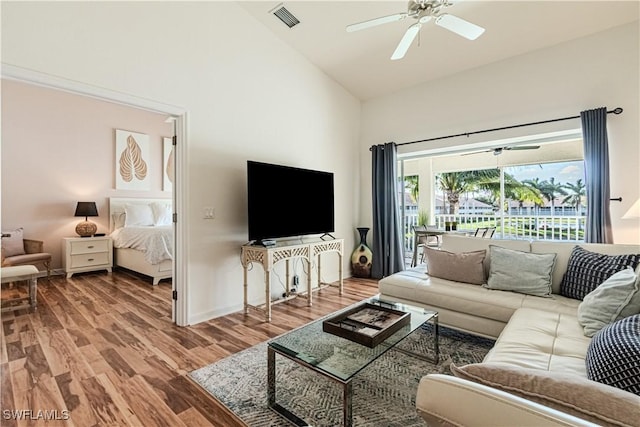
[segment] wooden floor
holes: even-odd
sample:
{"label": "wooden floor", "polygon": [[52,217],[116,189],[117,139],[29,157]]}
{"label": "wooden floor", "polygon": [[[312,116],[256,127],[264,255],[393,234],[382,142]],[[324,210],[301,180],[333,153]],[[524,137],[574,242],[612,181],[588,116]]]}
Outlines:
{"label": "wooden floor", "polygon": [[[2,314],[0,362],[1,379],[0,384],[0,426],[44,425],[43,418],[58,418],[45,425],[84,426],[121,425],[144,426],[244,426],[185,376],[187,373],[377,293],[377,282],[364,279],[345,279],[345,293],[340,297],[336,288],[324,288],[314,300],[314,307],[306,307],[306,301],[299,299],[274,306],[272,323],[264,323],[262,315],[237,313],[185,328],[177,327],[170,322],[170,283],[162,282],[156,287],[137,276],[121,271],[108,275],[104,273],[77,274],[70,279],[58,276],[38,280],[38,306],[35,314],[22,310]],[[2,288],[2,300],[22,290]]]}

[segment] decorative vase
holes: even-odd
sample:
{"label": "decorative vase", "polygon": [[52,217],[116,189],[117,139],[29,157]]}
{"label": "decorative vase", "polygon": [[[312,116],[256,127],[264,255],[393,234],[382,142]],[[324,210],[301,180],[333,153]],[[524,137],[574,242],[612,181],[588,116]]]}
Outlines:
{"label": "decorative vase", "polygon": [[366,243],[366,238],[369,228],[363,227],[357,228],[360,235],[360,242],[351,255],[351,262],[354,277],[367,278],[371,277],[372,256],[372,252]]}

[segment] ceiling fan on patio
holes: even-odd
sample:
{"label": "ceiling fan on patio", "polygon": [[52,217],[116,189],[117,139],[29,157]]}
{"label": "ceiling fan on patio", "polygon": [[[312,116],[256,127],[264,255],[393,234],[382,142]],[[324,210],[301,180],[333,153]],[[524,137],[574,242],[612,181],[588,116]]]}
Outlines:
{"label": "ceiling fan on patio", "polygon": [[486,29],[453,15],[440,12],[453,4],[448,0],[410,0],[408,3],[408,11],[381,17],[346,26],[346,32],[353,32],[383,24],[399,21],[409,17],[417,21],[408,28],[392,55],[390,60],[395,60],[403,58],[422,27],[422,25],[434,18],[435,24],[470,40],[474,40],[480,36]]}

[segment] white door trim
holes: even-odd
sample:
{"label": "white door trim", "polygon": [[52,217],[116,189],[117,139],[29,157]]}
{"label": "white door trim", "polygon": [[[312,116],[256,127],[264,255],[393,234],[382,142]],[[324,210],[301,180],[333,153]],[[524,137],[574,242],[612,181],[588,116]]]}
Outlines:
{"label": "white door trim", "polygon": [[176,308],[176,324],[180,326],[187,326],[189,317],[189,304],[188,273],[185,261],[188,259],[186,218],[188,178],[187,169],[187,149],[188,137],[187,112],[185,108],[120,92],[49,74],[8,64],[2,63],[1,75],[3,79],[13,80],[90,97],[105,101],[173,116],[176,118],[176,184],[174,188],[176,205],[173,210],[178,214],[178,220],[176,224],[176,245],[173,264],[175,287],[178,297]]}

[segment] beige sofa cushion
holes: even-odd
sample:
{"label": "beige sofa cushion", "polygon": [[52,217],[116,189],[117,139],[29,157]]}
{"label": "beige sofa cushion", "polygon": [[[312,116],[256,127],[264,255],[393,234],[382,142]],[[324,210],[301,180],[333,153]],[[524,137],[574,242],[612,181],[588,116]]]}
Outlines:
{"label": "beige sofa cushion", "polygon": [[551,294],[550,298],[544,298],[526,295],[521,306],[524,308],[529,308],[567,314],[574,316],[581,301],[555,294]]}
{"label": "beige sofa cushion", "polygon": [[[392,300],[401,300],[405,302],[428,307],[435,310],[450,313],[454,312],[463,313],[466,318],[479,318],[472,323],[478,323],[481,319],[488,319],[506,324],[516,309],[523,307],[534,308],[569,314],[575,316],[580,301],[556,295],[546,298],[515,293],[488,289],[475,285],[431,277],[427,274],[424,266],[418,266],[381,279],[377,284],[382,297]],[[459,328],[478,332],[473,325],[455,324]],[[483,330],[479,332],[495,337],[496,333],[492,327],[492,332]],[[452,317],[448,315],[441,317],[441,322],[447,326],[446,317]]]}
{"label": "beige sofa cushion", "polygon": [[574,375],[570,374],[533,369],[526,369],[502,363],[481,363],[458,367],[451,365],[451,371],[455,376],[505,391],[516,395],[604,426],[637,426],[640,419],[640,397],[633,394]]}
{"label": "beige sofa cushion", "polygon": [[479,317],[499,320],[506,323],[516,309],[522,306],[524,295],[515,293],[489,290],[479,286],[466,283],[457,282],[430,276],[424,273],[424,269],[416,268],[397,273],[382,279],[378,283],[381,294],[392,299],[398,298],[423,304],[436,308],[444,307],[452,311],[456,311]]}
{"label": "beige sofa cushion", "polygon": [[522,308],[515,312],[503,330],[495,345],[484,358],[483,362],[504,363],[524,368],[537,369],[574,374],[586,378],[585,356],[591,339],[583,335],[583,330],[575,315],[526,308]]}
{"label": "beige sofa cushion", "polygon": [[576,427],[580,426],[589,427],[595,427],[599,425],[566,413],[498,389],[449,375],[437,374],[428,374],[420,380],[416,396],[416,409],[418,413],[427,423],[431,427],[489,426],[548,427]]}

